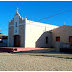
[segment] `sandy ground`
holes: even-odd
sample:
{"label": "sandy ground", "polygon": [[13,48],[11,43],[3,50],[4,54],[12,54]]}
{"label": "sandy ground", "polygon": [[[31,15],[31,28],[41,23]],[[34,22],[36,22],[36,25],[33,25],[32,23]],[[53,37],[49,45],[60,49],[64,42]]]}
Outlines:
{"label": "sandy ground", "polygon": [[62,57],[60,56],[64,57],[68,56],[67,57],[69,56],[72,57],[72,54],[57,54],[45,53],[47,54],[43,53],[13,53],[15,54],[7,53],[0,53],[0,71],[72,71],[72,59],[70,59],[58,58],[59,56]]}

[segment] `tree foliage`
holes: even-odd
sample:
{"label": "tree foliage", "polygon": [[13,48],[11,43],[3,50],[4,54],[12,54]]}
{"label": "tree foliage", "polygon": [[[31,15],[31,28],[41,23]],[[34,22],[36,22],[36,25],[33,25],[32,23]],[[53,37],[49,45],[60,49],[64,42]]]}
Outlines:
{"label": "tree foliage", "polygon": [[1,32],[0,34],[2,34]]}

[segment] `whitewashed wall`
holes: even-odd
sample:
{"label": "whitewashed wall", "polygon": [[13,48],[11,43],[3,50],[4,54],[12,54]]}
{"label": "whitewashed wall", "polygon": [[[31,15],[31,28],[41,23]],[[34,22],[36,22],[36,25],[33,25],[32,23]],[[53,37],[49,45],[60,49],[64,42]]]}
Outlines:
{"label": "whitewashed wall", "polygon": [[[38,39],[40,38],[43,33],[47,31],[51,30],[58,27],[58,26],[50,25],[50,24],[40,23],[40,22],[30,21],[30,20],[26,20],[26,31],[25,31],[25,46],[26,48],[33,48],[36,47],[36,43]],[[43,38],[41,40],[39,40],[39,43],[41,43],[39,44],[39,48],[40,46],[44,45],[44,47],[47,47],[45,41],[43,42],[43,40],[45,40],[45,38],[44,38],[45,36],[49,36],[46,33],[45,36],[43,36]],[[44,39],[43,39],[44,38]],[[40,45],[41,44],[41,45]]]}

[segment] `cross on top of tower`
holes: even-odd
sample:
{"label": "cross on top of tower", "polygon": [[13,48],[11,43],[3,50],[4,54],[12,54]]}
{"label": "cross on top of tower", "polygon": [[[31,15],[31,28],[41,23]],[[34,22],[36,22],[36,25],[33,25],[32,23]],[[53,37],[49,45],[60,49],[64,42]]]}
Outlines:
{"label": "cross on top of tower", "polygon": [[17,14],[18,12],[18,6],[16,12]]}
{"label": "cross on top of tower", "polygon": [[17,10],[18,12],[18,8],[17,6]]}
{"label": "cross on top of tower", "polygon": [[19,13],[18,12],[18,11],[19,10],[17,6],[15,17],[17,15],[21,17]]}
{"label": "cross on top of tower", "polygon": [[64,21],[64,26],[66,24]]}

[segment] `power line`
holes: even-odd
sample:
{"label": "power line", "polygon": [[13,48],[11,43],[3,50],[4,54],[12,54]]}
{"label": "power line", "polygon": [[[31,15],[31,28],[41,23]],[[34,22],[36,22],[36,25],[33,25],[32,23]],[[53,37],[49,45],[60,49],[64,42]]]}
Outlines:
{"label": "power line", "polygon": [[[43,20],[49,18],[62,14],[68,12],[72,10],[72,9],[65,11],[54,15],[44,18],[40,19],[36,21],[35,22]],[[27,24],[33,23],[35,21],[28,23]]]}
{"label": "power line", "polygon": [[[70,11],[72,11],[72,9],[45,18],[40,19],[34,22],[41,21],[41,20],[47,19],[47,18],[50,18]],[[26,24],[30,24],[31,26],[32,24],[29,23],[33,23],[34,21]],[[6,28],[5,30],[7,30]],[[2,29],[1,31],[3,31]],[[34,24],[33,24],[34,25]],[[39,25],[40,26],[40,25]]]}
{"label": "power line", "polygon": [[44,18],[37,20],[39,21],[49,18],[62,14],[67,12],[72,11],[72,9],[65,11],[54,15]]}

